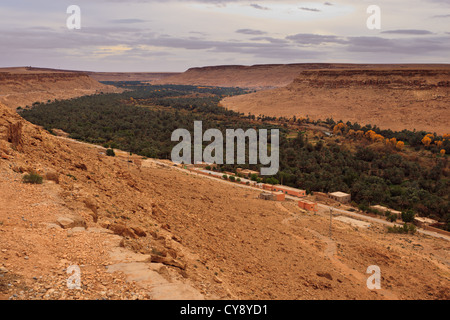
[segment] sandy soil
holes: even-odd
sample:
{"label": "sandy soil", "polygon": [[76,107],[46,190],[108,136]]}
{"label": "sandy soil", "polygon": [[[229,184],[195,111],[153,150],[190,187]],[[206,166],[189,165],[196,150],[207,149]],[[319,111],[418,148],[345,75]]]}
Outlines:
{"label": "sandy soil", "polygon": [[0,68],[0,102],[12,108],[31,106],[34,102],[47,102],[48,100],[63,99],[68,99],[86,95],[115,92],[122,92],[122,90],[112,86],[106,86],[91,78],[86,73],[47,69],[24,68]]}
{"label": "sandy soil", "polygon": [[[179,298],[219,299],[449,299],[449,242],[423,235],[407,236],[387,234],[384,226],[372,225],[368,228],[357,228],[345,222],[335,221],[332,240],[328,236],[328,212],[305,213],[292,202],[282,203],[268,202],[258,199],[259,192],[184,173],[172,168],[144,164],[138,158],[119,153],[116,158],[106,157],[102,149],[57,138],[30,124],[0,104],[0,297],[7,299],[173,299]],[[371,291],[366,287],[367,267],[378,264],[382,271],[382,291]],[[68,276],[65,270],[72,264],[80,265],[82,273],[82,290],[68,290],[65,284]],[[22,175],[33,170],[48,178],[43,185],[26,185],[21,182]],[[70,218],[79,225],[61,226],[60,217]],[[17,129],[17,123],[22,123],[21,129]]]}
{"label": "sandy soil", "polygon": [[222,101],[223,106],[231,110],[258,115],[310,118],[312,120],[325,120],[332,117],[335,121],[339,120],[375,125],[383,129],[389,129],[400,131],[404,129],[413,130],[422,130],[444,134],[449,132],[450,115],[449,111],[450,101],[450,67],[435,69],[408,69],[394,70],[390,69],[362,70],[343,70],[302,72],[293,83],[285,87],[272,90],[262,91],[246,95],[227,98]]}

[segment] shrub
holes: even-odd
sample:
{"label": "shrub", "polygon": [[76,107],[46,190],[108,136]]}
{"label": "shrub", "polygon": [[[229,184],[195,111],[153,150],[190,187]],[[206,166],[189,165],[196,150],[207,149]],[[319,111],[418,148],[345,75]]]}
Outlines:
{"label": "shrub", "polygon": [[116,156],[114,151],[113,149],[109,149],[106,151],[106,155],[111,157],[115,157]]}
{"label": "shrub", "polygon": [[387,216],[387,220],[391,222],[396,222],[396,221],[398,217],[396,214],[390,214]]}
{"label": "shrub", "polygon": [[388,233],[407,234],[412,233],[410,234],[415,234],[417,230],[416,226],[412,224],[408,224],[406,222],[403,226],[403,227],[396,226],[390,227],[388,227]]}
{"label": "shrub", "polygon": [[227,175],[223,175],[223,179],[228,180],[228,176]]}
{"label": "shrub", "polygon": [[402,221],[406,223],[410,223],[414,221],[415,217],[415,213],[411,210],[407,210],[407,211],[402,212]]}
{"label": "shrub", "polygon": [[23,181],[24,183],[35,184],[42,184],[43,182],[43,177],[38,174],[34,172],[30,173],[23,176]]}
{"label": "shrub", "polygon": [[242,180],[239,178],[238,177],[236,181],[240,183]]}
{"label": "shrub", "polygon": [[231,182],[235,182],[236,180],[237,179],[233,176],[230,176],[229,179]]}

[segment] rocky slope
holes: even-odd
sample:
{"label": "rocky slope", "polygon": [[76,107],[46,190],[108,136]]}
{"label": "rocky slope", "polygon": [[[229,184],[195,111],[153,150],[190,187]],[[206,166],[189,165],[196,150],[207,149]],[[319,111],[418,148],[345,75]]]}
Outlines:
{"label": "rocky slope", "polygon": [[[307,214],[294,203],[277,203],[258,200],[259,192],[203,177],[192,176],[171,167],[162,167],[151,160],[144,161],[121,152],[114,158],[105,156],[104,149],[55,137],[22,119],[0,103],[0,299],[263,299],[449,299],[450,276],[447,241],[423,235],[405,236],[387,234],[384,227],[374,225],[369,228],[357,228],[339,221],[335,221],[333,239],[327,238],[329,213]],[[366,270],[371,264],[381,267],[383,291],[368,291]],[[81,270],[81,290],[67,289],[67,267],[77,264]],[[28,185],[21,182],[23,174],[35,171],[46,178],[43,185]]]}
{"label": "rocky slope", "polygon": [[106,86],[91,78],[86,73],[78,72],[62,71],[46,69],[22,68],[5,68],[0,70],[0,102],[12,108],[31,106],[35,102],[47,102],[48,100],[63,99],[68,99],[85,95],[114,92],[120,92],[122,91],[112,86]]}
{"label": "rocky slope", "polygon": [[285,87],[225,99],[222,103],[226,108],[245,113],[262,114],[269,116],[302,117],[308,117],[313,120],[332,118],[336,121],[340,120],[376,125],[381,128],[397,130],[410,129],[425,130],[441,134],[449,132],[450,115],[449,111],[450,101],[450,66],[411,66],[400,68],[384,67],[343,70],[314,70],[301,72],[292,83]]}
{"label": "rocky slope", "polygon": [[352,65],[344,64],[287,64],[285,65],[272,65],[236,66],[213,66],[197,68],[192,68],[181,74],[166,78],[155,83],[160,84],[172,84],[189,85],[210,86],[233,87],[238,87],[256,89],[265,89],[285,86],[291,83],[297,77],[299,73],[305,70],[315,69],[340,68],[350,68]]}
{"label": "rocky slope", "polygon": [[178,73],[154,73],[138,72],[134,73],[106,72],[86,72],[92,79],[99,81],[133,81],[150,82],[154,82],[173,76],[180,74]]}

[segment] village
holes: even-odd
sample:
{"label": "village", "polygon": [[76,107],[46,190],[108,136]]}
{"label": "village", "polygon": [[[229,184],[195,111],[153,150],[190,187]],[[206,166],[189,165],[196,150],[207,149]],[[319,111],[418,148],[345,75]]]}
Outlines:
{"label": "village", "polygon": [[[202,162],[194,164],[186,165],[175,164],[170,161],[164,161],[173,166],[198,174],[221,180],[226,180],[229,182],[253,188],[262,189],[258,199],[269,201],[274,201],[278,202],[291,201],[297,202],[298,207],[306,212],[317,213],[320,207],[329,209],[333,213],[336,209],[336,215],[347,213],[351,213],[353,218],[366,217],[372,221],[385,222],[386,225],[388,221],[381,220],[383,216],[391,216],[396,217],[391,223],[399,225],[403,224],[402,217],[402,212],[379,205],[374,205],[370,206],[371,212],[364,212],[352,206],[352,199],[350,194],[339,191],[327,193],[318,192],[314,192],[309,196],[305,190],[278,184],[276,185],[258,182],[255,178],[260,176],[260,172],[247,169],[237,168],[236,173],[230,172],[213,171],[218,166]],[[443,235],[447,237],[450,236],[450,232],[438,228],[439,222],[430,218],[415,216],[413,224],[427,232]]]}

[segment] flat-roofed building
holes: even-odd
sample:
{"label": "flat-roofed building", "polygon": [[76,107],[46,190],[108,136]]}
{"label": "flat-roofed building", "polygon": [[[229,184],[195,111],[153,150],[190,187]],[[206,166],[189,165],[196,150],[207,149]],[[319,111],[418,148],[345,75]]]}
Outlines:
{"label": "flat-roofed building", "polygon": [[297,197],[305,197],[306,195],[306,190],[303,190],[286,186],[280,185],[275,185],[272,190],[278,192],[282,192],[289,195]]}
{"label": "flat-roofed building", "polygon": [[300,200],[298,204],[300,208],[301,208],[307,211],[316,212],[318,211],[318,204],[310,201],[304,200]]}
{"label": "flat-roofed building", "polygon": [[328,194],[329,198],[338,202],[343,203],[350,203],[351,201],[351,195],[346,193],[340,192],[333,192],[335,193],[330,193]]}

